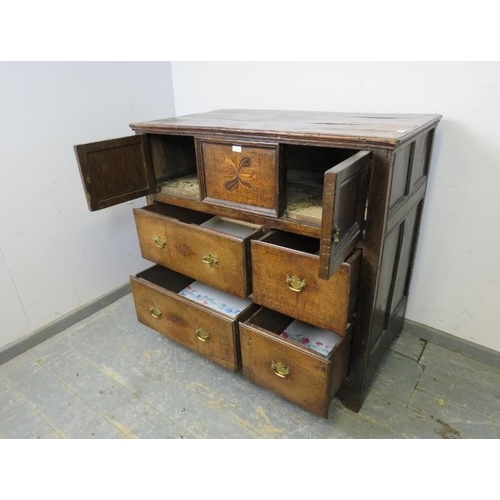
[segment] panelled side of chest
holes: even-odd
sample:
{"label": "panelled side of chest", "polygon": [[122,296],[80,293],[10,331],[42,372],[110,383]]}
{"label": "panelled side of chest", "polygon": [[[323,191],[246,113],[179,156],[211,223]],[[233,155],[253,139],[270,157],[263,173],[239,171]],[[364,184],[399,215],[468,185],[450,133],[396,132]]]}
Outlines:
{"label": "panelled side of chest", "polygon": [[365,227],[363,261],[359,283],[356,329],[354,334],[349,375],[339,394],[348,408],[359,411],[383,356],[389,346],[402,329],[418,238],[434,137],[435,128],[429,128],[394,150],[375,150],[368,192],[367,214]]}

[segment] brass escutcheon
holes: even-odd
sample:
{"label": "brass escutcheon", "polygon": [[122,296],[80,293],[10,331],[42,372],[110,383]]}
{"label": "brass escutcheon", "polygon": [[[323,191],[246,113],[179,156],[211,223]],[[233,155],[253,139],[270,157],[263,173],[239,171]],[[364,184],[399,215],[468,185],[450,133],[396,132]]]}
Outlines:
{"label": "brass escutcheon", "polygon": [[288,377],[291,373],[290,369],[282,363],[273,361],[271,363],[271,367],[275,374],[279,377],[284,378]]}
{"label": "brass escutcheon", "polygon": [[208,253],[202,257],[202,261],[206,264],[210,266],[213,266],[218,264],[218,257],[210,253]]}
{"label": "brass escutcheon", "polygon": [[197,327],[195,331],[195,334],[198,339],[203,342],[206,342],[210,337],[210,333],[202,328],[198,327]]}
{"label": "brass escutcheon", "polygon": [[160,309],[158,307],[151,305],[149,306],[149,310],[151,314],[154,318],[158,319],[160,318],[162,314]]}
{"label": "brass escutcheon", "polygon": [[288,275],[288,273],[285,279],[285,280],[288,286],[292,291],[299,292],[303,291],[306,287],[306,284],[305,279],[301,279],[296,275]]}
{"label": "brass escutcheon", "polygon": [[153,239],[155,245],[160,248],[164,248],[166,245],[166,240],[160,236],[158,236],[158,235],[154,237],[154,241]]}
{"label": "brass escutcheon", "polygon": [[340,229],[335,223],[333,227],[334,231],[333,238],[333,239],[335,243],[339,243],[340,239]]}

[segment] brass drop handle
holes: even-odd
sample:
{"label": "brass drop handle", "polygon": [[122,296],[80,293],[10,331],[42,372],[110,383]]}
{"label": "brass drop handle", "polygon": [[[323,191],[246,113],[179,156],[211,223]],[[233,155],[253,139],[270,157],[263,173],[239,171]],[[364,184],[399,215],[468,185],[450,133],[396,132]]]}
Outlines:
{"label": "brass drop handle", "polygon": [[164,248],[166,245],[166,240],[160,236],[156,235],[153,240],[155,245],[160,248]]}
{"label": "brass drop handle", "polygon": [[197,327],[195,331],[195,334],[199,341],[206,342],[210,337],[210,333],[202,328],[198,327]]}
{"label": "brass drop handle", "polygon": [[271,367],[273,371],[277,376],[281,378],[285,378],[289,376],[291,373],[290,369],[282,363],[280,362],[271,361]]}
{"label": "brass drop handle", "polygon": [[149,306],[149,310],[151,314],[154,318],[158,319],[160,318],[162,314],[160,309],[158,307],[151,305]]}
{"label": "brass drop handle", "polygon": [[214,266],[218,264],[218,257],[210,253],[208,253],[202,257],[202,261],[206,264],[210,266]]}
{"label": "brass drop handle", "polygon": [[288,273],[285,279],[286,283],[291,290],[295,292],[299,292],[303,291],[306,287],[306,284],[305,279],[301,279],[296,275],[288,275]]}

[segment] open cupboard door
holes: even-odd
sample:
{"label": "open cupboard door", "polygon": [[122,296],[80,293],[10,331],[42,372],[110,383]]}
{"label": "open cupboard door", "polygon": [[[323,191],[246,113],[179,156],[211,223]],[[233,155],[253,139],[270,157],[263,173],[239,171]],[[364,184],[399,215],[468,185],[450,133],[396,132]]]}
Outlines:
{"label": "open cupboard door", "polygon": [[361,151],[325,172],[324,179],[322,220],[320,246],[319,278],[329,279],[352,251],[362,236],[362,231],[365,209],[368,169],[371,163],[371,151]]}
{"label": "open cupboard door", "polygon": [[89,209],[93,211],[102,209],[151,194],[154,190],[155,184],[147,136],[144,134],[74,146]]}

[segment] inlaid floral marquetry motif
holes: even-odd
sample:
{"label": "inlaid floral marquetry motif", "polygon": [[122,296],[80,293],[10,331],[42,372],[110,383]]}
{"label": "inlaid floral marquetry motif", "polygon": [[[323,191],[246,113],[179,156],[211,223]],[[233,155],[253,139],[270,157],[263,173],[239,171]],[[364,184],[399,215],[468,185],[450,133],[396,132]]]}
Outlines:
{"label": "inlaid floral marquetry motif", "polygon": [[243,157],[237,166],[230,158],[226,157],[224,161],[226,166],[224,167],[223,172],[224,177],[229,179],[224,183],[224,187],[228,190],[234,190],[240,185],[247,189],[253,188],[249,182],[255,180],[256,176],[255,171],[250,168],[251,162],[248,157]]}

